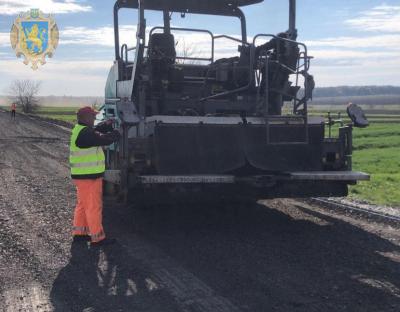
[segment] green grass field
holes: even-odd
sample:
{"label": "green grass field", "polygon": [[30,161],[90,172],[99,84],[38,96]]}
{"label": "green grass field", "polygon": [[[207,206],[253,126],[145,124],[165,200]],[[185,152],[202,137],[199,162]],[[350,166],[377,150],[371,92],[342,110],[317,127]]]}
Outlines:
{"label": "green grass field", "polygon": [[[371,181],[360,182],[354,186],[350,186],[349,196],[361,200],[365,200],[377,204],[390,205],[400,207],[400,106],[398,111],[392,114],[385,114],[378,110],[376,114],[369,112],[366,115],[370,123],[369,127],[362,129],[358,128],[354,128],[353,133],[353,170],[365,172],[371,175]],[[327,116],[327,112],[313,110],[310,115],[321,116]],[[332,126],[332,137],[338,136],[338,125]],[[345,114],[343,108],[342,115],[346,124],[350,121]],[[337,111],[331,115],[335,120],[337,117]],[[325,132],[328,133],[328,127]]]}
{"label": "green grass field", "polygon": [[38,115],[42,117],[48,118],[65,121],[71,123],[76,123],[76,111],[79,109],[76,107],[40,107],[36,113]]}
{"label": "green grass field", "polygon": [[[41,117],[65,121],[72,124],[76,123],[76,113],[79,108],[77,107],[50,107],[40,106],[36,112],[35,110],[35,115],[37,115]],[[10,110],[8,106],[0,106],[2,108],[6,110]],[[17,112],[19,112],[19,110],[17,107]]]}
{"label": "green grass field", "polygon": [[360,199],[364,199],[379,204],[400,206],[400,123],[394,123],[372,122],[369,128],[363,129],[354,129],[353,144],[354,148],[353,155],[353,170],[362,171],[371,174],[371,181],[366,182],[362,182],[357,185],[350,188],[350,196]]}

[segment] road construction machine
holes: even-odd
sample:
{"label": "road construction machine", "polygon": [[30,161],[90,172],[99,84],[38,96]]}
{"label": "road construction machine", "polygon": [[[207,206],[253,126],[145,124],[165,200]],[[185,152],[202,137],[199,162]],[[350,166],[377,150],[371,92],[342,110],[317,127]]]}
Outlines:
{"label": "road construction machine", "polygon": [[[243,7],[260,4],[262,0],[117,0],[114,8],[115,61],[109,72],[105,90],[105,104],[101,113],[103,119],[115,118],[122,131],[121,141],[106,150],[106,169],[105,180],[108,185],[117,185],[118,192],[126,197],[140,198],[146,194],[154,197],[175,195],[208,197],[210,196],[260,198],[327,196],[346,196],[349,185],[370,178],[366,173],[352,171],[352,130],[354,126],[366,126],[367,122],[360,108],[352,105],[347,110],[353,122],[346,124],[342,122],[335,137],[327,136],[327,128],[332,126],[335,119],[309,116],[308,107],[314,86],[314,78],[309,72],[311,60],[306,44],[297,41],[296,16],[296,0],[289,0],[288,29],[276,34],[263,33],[248,37]],[[210,30],[191,27],[175,27],[174,19],[199,17],[206,18],[237,19],[240,29],[237,35],[214,33]],[[208,39],[201,42],[210,49],[197,54],[177,49],[177,38],[183,33],[195,39],[198,34]],[[121,9],[136,11],[137,25],[119,25]],[[122,41],[122,29],[135,28],[134,45]],[[235,45],[234,55],[227,55],[224,45]],[[150,27],[146,21],[148,15],[155,25]],[[217,42],[222,43],[222,49],[217,49]],[[153,21],[157,15],[161,21]]]}

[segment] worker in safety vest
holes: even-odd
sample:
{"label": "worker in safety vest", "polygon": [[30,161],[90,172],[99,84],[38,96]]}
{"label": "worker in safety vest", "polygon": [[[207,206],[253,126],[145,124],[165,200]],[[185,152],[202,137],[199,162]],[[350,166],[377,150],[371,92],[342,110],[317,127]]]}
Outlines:
{"label": "worker in safety vest", "polygon": [[71,168],[71,176],[76,187],[77,191],[77,202],[74,213],[73,228],[73,241],[91,241],[91,246],[99,246],[114,243],[113,239],[106,239],[102,224],[102,191],[103,177],[105,170],[105,157],[102,146],[106,146],[116,141],[120,138],[120,133],[112,128],[113,120],[108,120],[94,127],[95,116],[98,112],[90,107],[83,107],[77,111],[77,118],[78,122],[72,130],[70,145],[70,155],[69,159]]}
{"label": "worker in safety vest", "polygon": [[11,105],[11,119],[15,119],[16,113],[16,105],[17,104],[13,103]]}

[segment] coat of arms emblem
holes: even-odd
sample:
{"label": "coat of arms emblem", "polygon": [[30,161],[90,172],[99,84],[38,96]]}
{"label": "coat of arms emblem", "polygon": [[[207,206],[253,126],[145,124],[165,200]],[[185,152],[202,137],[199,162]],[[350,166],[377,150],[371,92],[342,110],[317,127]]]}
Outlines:
{"label": "coat of arms emblem", "polygon": [[24,64],[28,65],[31,61],[33,70],[38,69],[38,63],[45,64],[45,56],[52,57],[55,50],[58,44],[59,36],[58,28],[54,20],[51,15],[45,16],[39,9],[32,9],[25,13],[21,13],[15,20],[11,30],[10,36],[11,46],[15,50],[17,57],[24,56]]}

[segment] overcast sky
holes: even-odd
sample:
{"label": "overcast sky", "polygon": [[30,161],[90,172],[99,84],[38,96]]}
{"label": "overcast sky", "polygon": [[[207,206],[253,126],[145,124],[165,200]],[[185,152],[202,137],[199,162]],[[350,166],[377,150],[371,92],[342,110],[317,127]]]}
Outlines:
{"label": "overcast sky", "polygon": [[[103,96],[106,77],[114,59],[112,15],[114,1],[104,0],[64,0],[0,0],[0,94],[4,94],[12,80],[29,78],[42,81],[41,95],[90,95]],[[297,27],[299,35],[298,40],[307,43],[310,54],[314,56],[310,72],[315,76],[317,86],[359,85],[400,85],[400,0],[339,0],[331,1],[309,0],[297,0]],[[47,63],[36,71],[25,65],[16,56],[10,45],[9,32],[16,15],[31,8],[39,8],[45,13],[53,13],[60,31],[60,42],[53,59],[47,59]],[[243,8],[247,18],[247,27],[249,40],[258,33],[277,33],[287,29],[288,21],[288,1],[280,0],[265,0],[263,3]],[[239,35],[240,31],[238,20],[231,18],[218,19],[214,17],[186,16],[183,20],[179,14],[173,14],[171,23],[175,26],[189,26],[211,30],[215,34]],[[130,10],[121,13],[122,39],[133,47],[136,19],[136,15]],[[192,53],[205,53],[209,47],[209,38],[185,34],[180,36],[178,41],[193,49]],[[147,28],[160,24],[161,14],[147,14]],[[216,56],[229,56],[229,50],[219,44]]]}

